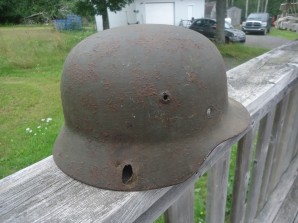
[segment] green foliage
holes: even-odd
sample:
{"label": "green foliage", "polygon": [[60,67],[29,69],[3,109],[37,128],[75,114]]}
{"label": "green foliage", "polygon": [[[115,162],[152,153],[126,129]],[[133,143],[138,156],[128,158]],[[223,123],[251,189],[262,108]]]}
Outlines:
{"label": "green foliage", "polygon": [[[276,16],[281,13],[280,9],[279,11],[280,5],[280,4],[286,2],[283,0],[268,0],[267,12],[272,16]],[[234,0],[234,6],[238,7],[242,9],[242,19],[245,19],[245,8],[246,0]],[[257,1],[249,0],[248,3],[248,14],[252,13],[257,11]],[[263,12],[265,8],[265,1],[259,1],[261,2],[260,7],[260,12]],[[231,0],[228,2],[231,3]]]}
{"label": "green foliage", "polygon": [[290,40],[298,40],[298,34],[296,32],[284,30],[280,30],[275,28],[272,28],[269,34],[269,35],[282,38]]}
{"label": "green foliage", "polygon": [[22,16],[17,6],[19,4],[17,0],[0,0],[0,24],[15,23],[19,23],[21,19]]}
{"label": "green foliage", "polygon": [[64,61],[71,48],[84,38],[92,33],[91,31],[79,32],[57,32],[51,28],[45,27],[26,28],[22,27],[7,27],[5,28],[0,28],[0,123],[0,178],[9,175],[16,171],[34,163],[50,155],[54,141],[58,134],[63,123],[63,117],[59,90],[60,76]]}
{"label": "green foliage", "polygon": [[227,44],[223,45],[217,45],[217,47],[221,53],[224,58],[232,58],[238,62],[238,64],[240,64],[248,60],[264,53],[268,51],[268,49],[252,47],[247,46],[243,44]]}
{"label": "green foliage", "polygon": [[75,13],[79,15],[86,16],[102,15],[103,23],[103,28],[108,30],[109,26],[108,9],[111,11],[115,12],[120,10],[128,4],[132,3],[135,0],[109,0],[105,1],[99,0],[77,0],[75,6],[75,10],[74,8]]}
{"label": "green foliage", "polygon": [[50,0],[52,1],[44,0],[21,0],[23,1],[15,0],[0,0],[0,24],[11,23],[18,24],[22,22],[29,23],[42,23],[49,22],[53,19],[60,17],[64,17],[67,13],[68,14],[72,13],[72,9],[75,1],[65,0]]}

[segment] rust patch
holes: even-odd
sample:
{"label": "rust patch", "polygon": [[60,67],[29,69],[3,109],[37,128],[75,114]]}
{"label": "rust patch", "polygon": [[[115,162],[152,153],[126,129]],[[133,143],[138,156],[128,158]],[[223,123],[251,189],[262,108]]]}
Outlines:
{"label": "rust patch", "polygon": [[99,104],[97,102],[96,98],[90,94],[86,96],[84,96],[81,100],[81,105],[85,108],[90,111],[94,114],[99,110]]}
{"label": "rust patch", "polygon": [[207,86],[205,82],[201,80],[199,80],[196,73],[192,72],[186,72],[186,77],[187,81],[198,86],[202,89],[207,89]]}

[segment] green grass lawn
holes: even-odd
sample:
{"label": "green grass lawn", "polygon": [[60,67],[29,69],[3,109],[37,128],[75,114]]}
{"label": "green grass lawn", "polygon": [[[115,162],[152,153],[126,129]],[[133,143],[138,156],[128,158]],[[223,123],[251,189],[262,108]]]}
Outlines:
{"label": "green grass lawn", "polygon": [[[52,154],[52,147],[63,123],[63,118],[59,88],[61,73],[64,61],[71,48],[94,31],[57,32],[52,27],[0,27],[0,179],[13,173]],[[249,47],[242,44],[229,44],[218,46],[218,47],[224,57],[232,58],[239,64],[244,62],[265,52],[267,50]],[[196,222],[204,222],[205,216],[206,180],[207,178],[205,174],[196,184],[195,191],[195,204]],[[236,152],[232,153],[232,161],[230,175],[230,188],[232,185],[234,170],[235,157]],[[230,202],[228,202],[227,208],[227,212],[229,212]],[[230,200],[231,194],[231,189],[229,192],[228,201]],[[160,218],[157,222],[164,222]]]}
{"label": "green grass lawn", "polygon": [[280,30],[273,27],[274,28],[271,28],[269,35],[272,36],[278,37],[291,40],[298,40],[298,33],[290,31],[284,30]]}
{"label": "green grass lawn", "polygon": [[59,88],[61,72],[65,58],[71,48],[84,38],[92,33],[92,31],[78,32],[69,32],[61,33],[54,30],[50,27],[6,27],[0,29],[0,164],[0,179],[14,172],[40,160],[50,155],[53,143],[63,123],[63,117],[61,105]]}

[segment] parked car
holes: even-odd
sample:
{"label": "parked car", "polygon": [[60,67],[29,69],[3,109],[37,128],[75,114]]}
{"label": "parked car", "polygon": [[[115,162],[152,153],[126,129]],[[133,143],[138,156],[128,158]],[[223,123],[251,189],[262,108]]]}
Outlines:
{"label": "parked car", "polygon": [[245,22],[242,23],[242,29],[245,33],[254,32],[263,33],[261,34],[265,35],[270,32],[271,25],[272,21],[272,17],[270,17],[268,13],[250,13]]}
{"label": "parked car", "polygon": [[[216,20],[214,19],[203,18],[201,19],[195,19],[189,28],[202,34],[205,36],[210,39],[215,39],[216,27]],[[228,42],[240,42],[244,43],[246,40],[246,36],[244,32],[238,29],[235,29],[230,23],[226,22],[225,23],[225,41]]]}
{"label": "parked car", "polygon": [[190,24],[191,26],[192,20],[180,20],[179,25],[179,26],[187,28],[189,28]]}

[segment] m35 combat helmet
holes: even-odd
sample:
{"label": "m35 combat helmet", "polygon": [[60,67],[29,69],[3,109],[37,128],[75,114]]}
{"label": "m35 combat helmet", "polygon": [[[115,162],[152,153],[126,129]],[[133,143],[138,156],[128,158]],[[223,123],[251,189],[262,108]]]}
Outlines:
{"label": "m35 combat helmet", "polygon": [[165,25],[133,25],[96,33],[79,43],[70,53],[65,62],[61,82],[61,94],[65,123],[54,146],[54,159],[59,168],[68,175],[82,182],[100,188],[125,191],[154,189],[181,183],[193,175],[215,147],[224,141],[238,135],[246,129],[249,123],[249,114],[241,104],[228,97],[225,67],[222,57],[212,42],[196,32],[184,28]]}

